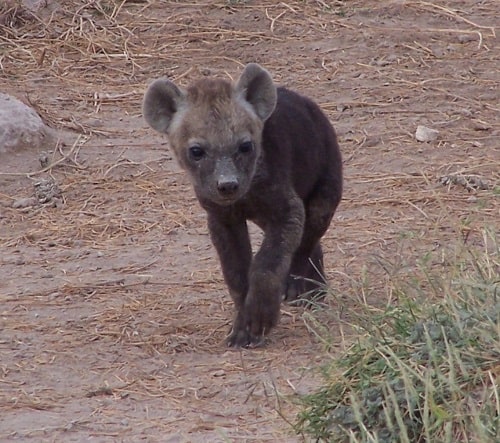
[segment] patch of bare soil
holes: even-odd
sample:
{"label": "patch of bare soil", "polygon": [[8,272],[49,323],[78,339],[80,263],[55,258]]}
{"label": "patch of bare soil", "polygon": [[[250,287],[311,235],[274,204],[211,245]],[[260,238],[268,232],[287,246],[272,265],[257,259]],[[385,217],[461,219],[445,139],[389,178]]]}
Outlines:
{"label": "patch of bare soil", "polygon": [[[335,321],[354,297],[364,296],[372,303],[383,303],[391,296],[383,269],[374,262],[411,267],[428,252],[449,248],[457,238],[480,244],[479,228],[485,225],[499,227],[499,53],[495,27],[500,19],[496,0],[412,1],[207,1],[49,1],[35,13],[16,1],[0,6],[0,90],[35,106],[45,122],[65,134],[52,152],[44,153],[25,151],[0,157],[0,441],[150,441],[173,442],[222,441],[300,441],[285,420],[294,420],[297,394],[307,392],[317,383],[315,367],[350,341]],[[325,238],[325,260],[332,292],[329,309],[312,314],[328,324],[336,343],[327,350],[310,325],[311,312],[283,305],[281,325],[272,333],[266,348],[231,352],[222,345],[231,321],[232,308],[205,225],[205,220],[186,179],[173,161],[164,140],[147,128],[141,117],[141,98],[148,82],[164,74],[183,85],[203,75],[237,76],[246,62],[261,62],[278,81],[317,100],[338,130],[345,166],[345,197]],[[439,131],[436,141],[418,142],[414,136],[419,124]],[[47,186],[47,179],[60,191],[41,198],[36,191]],[[36,195],[32,206],[13,202]]]}

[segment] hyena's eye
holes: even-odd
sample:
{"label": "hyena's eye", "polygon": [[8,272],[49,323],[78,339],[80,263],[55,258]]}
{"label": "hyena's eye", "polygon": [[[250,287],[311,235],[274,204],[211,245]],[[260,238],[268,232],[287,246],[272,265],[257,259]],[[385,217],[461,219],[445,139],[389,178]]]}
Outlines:
{"label": "hyena's eye", "polygon": [[253,148],[253,143],[250,141],[246,141],[248,142],[244,142],[239,145],[238,150],[241,153],[246,154],[252,152]]}
{"label": "hyena's eye", "polygon": [[188,151],[190,158],[195,161],[198,161],[202,159],[206,154],[205,150],[199,146],[191,146]]}

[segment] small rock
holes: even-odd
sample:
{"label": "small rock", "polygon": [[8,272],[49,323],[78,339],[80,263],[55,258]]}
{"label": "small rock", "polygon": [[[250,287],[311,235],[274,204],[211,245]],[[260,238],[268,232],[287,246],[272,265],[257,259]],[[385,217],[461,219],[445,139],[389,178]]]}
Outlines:
{"label": "small rock", "polygon": [[477,40],[478,38],[479,37],[475,34],[471,34],[470,33],[466,34],[459,34],[457,38],[460,43],[465,43]]}
{"label": "small rock", "polygon": [[30,207],[33,206],[37,205],[38,201],[35,197],[25,197],[27,198],[22,198],[17,200],[13,202],[12,207],[17,209]]}
{"label": "small rock", "polygon": [[42,168],[44,168],[48,166],[49,164],[49,158],[47,152],[43,151],[39,153],[39,161],[41,165]]}
{"label": "small rock", "polygon": [[38,201],[43,204],[51,202],[61,195],[61,191],[56,182],[52,179],[46,179],[44,178],[34,183],[35,191],[35,195]]}
{"label": "small rock", "polygon": [[441,58],[445,56],[446,54],[446,49],[439,47],[435,47],[433,48],[432,49],[432,54],[437,58]]}
{"label": "small rock", "polygon": [[374,147],[380,145],[382,142],[382,140],[380,136],[368,136],[365,141],[364,144],[365,147]]}
{"label": "small rock", "polygon": [[48,7],[49,0],[23,0],[22,3],[24,6],[33,12],[37,12],[41,9]]}
{"label": "small rock", "polygon": [[426,142],[435,141],[438,136],[439,132],[440,131],[420,125],[417,128],[415,135],[416,140],[422,142]]}
{"label": "small rock", "polygon": [[491,125],[488,123],[478,119],[474,119],[476,120],[473,120],[473,129],[477,131],[487,131],[491,129]]}
{"label": "small rock", "polygon": [[0,92],[0,154],[5,154],[25,149],[37,150],[53,146],[55,139],[55,135],[54,131],[45,125],[35,110],[13,97]]}
{"label": "small rock", "polygon": [[48,296],[48,300],[51,301],[52,301],[58,298],[59,296],[60,298],[61,293],[56,291],[57,292],[50,293]]}
{"label": "small rock", "polygon": [[104,123],[102,119],[98,118],[93,118],[89,120],[87,122],[89,126],[97,128],[105,126],[104,125]]}
{"label": "small rock", "polygon": [[447,186],[454,185],[458,185],[462,186],[468,190],[466,191],[482,190],[486,190],[490,188],[489,184],[478,176],[458,174],[453,174],[440,177],[439,182],[443,185]]}
{"label": "small rock", "polygon": [[383,58],[376,61],[376,65],[380,67],[383,67],[391,64],[391,62],[385,58]]}

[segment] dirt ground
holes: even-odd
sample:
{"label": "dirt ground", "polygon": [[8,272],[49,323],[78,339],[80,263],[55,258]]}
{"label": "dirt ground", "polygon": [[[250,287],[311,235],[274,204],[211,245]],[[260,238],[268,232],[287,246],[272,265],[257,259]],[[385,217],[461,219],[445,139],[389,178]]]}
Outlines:
{"label": "dirt ground", "polygon": [[[26,151],[0,156],[0,441],[66,442],[95,441],[202,442],[301,441],[287,422],[295,419],[298,396],[318,385],[318,365],[345,348],[351,338],[337,320],[355,298],[365,297],[370,304],[385,303],[392,295],[381,262],[391,269],[412,269],[425,254],[452,249],[457,240],[482,245],[481,228],[487,225],[498,231],[500,158],[499,135],[500,54],[494,26],[500,24],[500,13],[496,0],[376,1],[148,1],[51,1],[34,16],[24,8],[4,7],[0,22],[0,90],[33,105],[48,124],[62,133],[62,142],[48,154],[50,167],[42,170],[38,152]],[[324,240],[326,267],[332,294],[328,308],[315,312],[283,305],[280,325],[273,331],[265,349],[228,351],[223,342],[231,324],[232,308],[205,225],[205,218],[187,181],[170,154],[165,139],[148,129],[141,116],[141,99],[147,83],[164,74],[183,85],[206,74],[236,78],[245,62],[261,62],[278,82],[314,98],[328,114],[338,133],[345,164],[345,197]],[[32,195],[39,180],[48,180],[56,191],[46,197],[47,203],[14,209],[13,202]],[[418,124],[440,131],[436,141],[420,142],[414,138]],[[314,318],[329,327],[333,343],[329,348],[317,337]]]}

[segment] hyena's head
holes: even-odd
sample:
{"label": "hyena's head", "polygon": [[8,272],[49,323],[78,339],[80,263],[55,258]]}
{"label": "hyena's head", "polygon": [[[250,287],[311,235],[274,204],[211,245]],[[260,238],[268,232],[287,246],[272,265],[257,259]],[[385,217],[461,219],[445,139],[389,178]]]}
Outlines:
{"label": "hyena's head", "polygon": [[261,152],[261,137],[264,123],[274,110],[277,98],[276,88],[269,73],[257,64],[248,64],[245,68],[237,82],[233,84],[221,79],[202,79],[184,90],[165,78],[158,79],[150,85],[144,97],[143,112],[145,119],[150,126],[159,132],[167,134],[170,144],[179,163],[189,174],[198,198],[222,205],[230,205],[245,195],[250,187]]}

